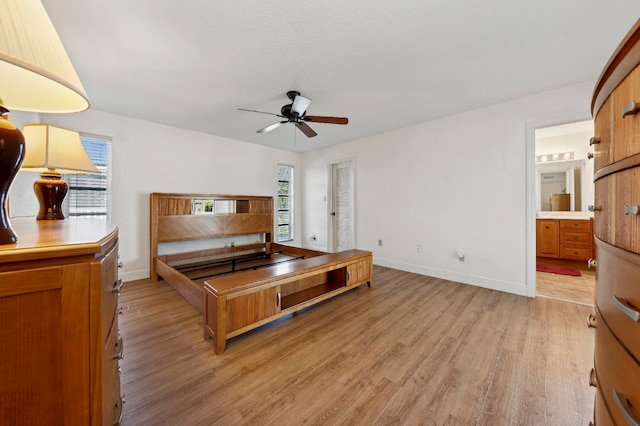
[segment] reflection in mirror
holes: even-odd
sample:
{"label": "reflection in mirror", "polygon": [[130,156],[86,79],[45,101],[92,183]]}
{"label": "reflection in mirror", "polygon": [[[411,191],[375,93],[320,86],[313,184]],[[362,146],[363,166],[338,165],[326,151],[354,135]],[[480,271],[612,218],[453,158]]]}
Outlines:
{"label": "reflection in mirror", "polygon": [[235,213],[235,200],[215,200],[214,204],[215,208],[214,210],[216,214],[227,213]]}
{"label": "reflection in mirror", "polygon": [[538,204],[538,211],[583,211],[582,205],[584,196],[583,186],[582,184],[585,180],[585,160],[574,160],[572,161],[560,161],[552,163],[540,163],[536,165],[537,173]]}
{"label": "reflection in mirror", "polygon": [[231,213],[235,213],[235,200],[220,200],[206,199],[208,200],[200,199],[194,199],[192,203],[192,214],[214,214]]}

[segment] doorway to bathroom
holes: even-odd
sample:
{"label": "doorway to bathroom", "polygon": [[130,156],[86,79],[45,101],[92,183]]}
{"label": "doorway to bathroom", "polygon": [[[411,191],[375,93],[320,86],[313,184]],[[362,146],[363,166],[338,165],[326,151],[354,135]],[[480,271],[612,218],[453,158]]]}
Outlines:
{"label": "doorway to bathroom", "polygon": [[590,266],[589,259],[593,258],[593,213],[588,210],[594,199],[593,164],[589,156],[589,141],[593,134],[593,120],[586,120],[535,129],[535,196],[536,296],[552,298],[581,304],[592,305],[595,285],[595,272]]}

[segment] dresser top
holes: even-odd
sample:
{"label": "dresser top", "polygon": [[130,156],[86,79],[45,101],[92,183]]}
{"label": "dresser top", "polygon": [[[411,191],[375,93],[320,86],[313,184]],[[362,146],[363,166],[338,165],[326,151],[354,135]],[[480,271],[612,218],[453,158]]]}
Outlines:
{"label": "dresser top", "polygon": [[11,220],[11,225],[18,237],[18,243],[0,245],[0,263],[14,262],[56,257],[94,255],[101,252],[106,245],[110,245],[117,235],[117,227],[105,220],[89,218],[70,218],[63,220],[37,220],[33,218],[16,218]]}
{"label": "dresser top", "polygon": [[596,84],[592,99],[591,109],[593,118],[595,117],[603,103],[620,83],[634,68],[640,64],[640,19],[638,19],[634,25],[619,45],[605,66]]}

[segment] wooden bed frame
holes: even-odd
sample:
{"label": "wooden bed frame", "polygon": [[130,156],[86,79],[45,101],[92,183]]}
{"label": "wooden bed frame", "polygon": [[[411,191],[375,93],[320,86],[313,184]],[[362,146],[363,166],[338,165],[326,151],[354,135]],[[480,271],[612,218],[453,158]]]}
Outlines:
{"label": "wooden bed frame", "polygon": [[[364,284],[372,285],[372,252],[353,250],[337,253],[328,253],[278,244],[271,241],[274,225],[273,198],[262,196],[241,196],[209,194],[152,193],[150,198],[151,248],[151,279],[155,281],[161,276],[203,315],[205,337],[213,337],[216,354],[223,353],[228,339],[279,318],[327,299]],[[221,244],[221,237],[225,243],[223,247],[200,249],[159,254],[160,245],[167,243],[207,240]],[[235,244],[234,237],[244,240],[243,244]]]}

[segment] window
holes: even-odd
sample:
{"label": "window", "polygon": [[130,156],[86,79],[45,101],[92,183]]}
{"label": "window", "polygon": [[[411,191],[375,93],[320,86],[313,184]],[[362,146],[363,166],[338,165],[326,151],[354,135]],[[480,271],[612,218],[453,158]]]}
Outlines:
{"label": "window", "polygon": [[89,157],[99,170],[101,174],[73,174],[65,175],[64,180],[69,184],[69,190],[65,202],[65,215],[74,216],[95,217],[109,220],[110,214],[110,181],[111,163],[110,138],[97,136],[80,135],[82,143]]}
{"label": "window", "polygon": [[277,228],[278,232],[277,241],[280,242],[290,241],[294,239],[293,232],[293,166],[278,164],[278,183]]}

